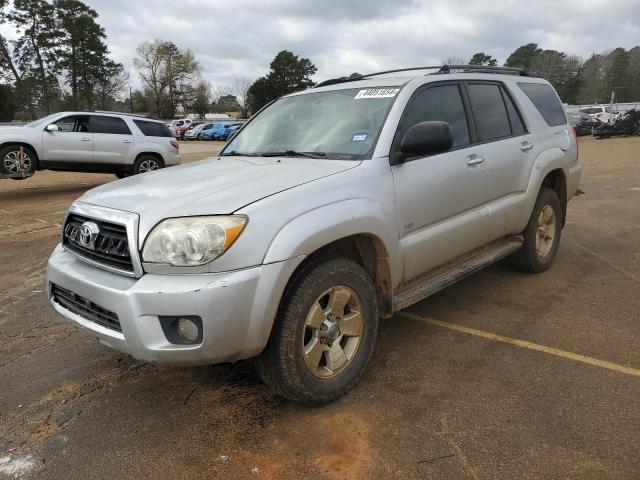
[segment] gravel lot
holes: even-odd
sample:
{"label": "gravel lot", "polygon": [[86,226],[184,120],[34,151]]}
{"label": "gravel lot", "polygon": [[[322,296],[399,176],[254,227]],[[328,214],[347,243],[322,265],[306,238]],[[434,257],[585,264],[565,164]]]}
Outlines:
{"label": "gravel lot", "polygon": [[[186,369],[159,369],[110,350],[78,332],[50,308],[42,291],[46,259],[58,241],[62,218],[70,203],[88,189],[116,178],[112,175],[42,172],[25,181],[0,180],[0,478],[100,479],[115,478],[308,478],[511,479],[515,478],[640,479],[640,205],[640,138],[616,138],[602,141],[580,138],[580,156],[584,170],[581,195],[571,202],[556,265],[540,276],[517,273],[501,262],[382,323],[376,358],[359,388],[330,406],[308,409],[275,397],[258,381],[250,363]],[[182,143],[183,160],[192,161],[215,154],[223,144],[216,142]]]}

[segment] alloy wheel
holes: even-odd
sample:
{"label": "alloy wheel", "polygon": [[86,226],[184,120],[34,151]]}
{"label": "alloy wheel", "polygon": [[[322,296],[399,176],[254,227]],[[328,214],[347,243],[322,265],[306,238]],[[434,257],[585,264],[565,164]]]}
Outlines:
{"label": "alloy wheel", "polygon": [[145,160],[140,164],[139,171],[141,173],[145,173],[151,171],[160,169],[160,167],[159,163],[155,160]]}
{"label": "alloy wheel", "polygon": [[556,222],[555,213],[552,207],[548,205],[544,205],[546,206],[542,209],[538,218],[538,225],[536,233],[536,251],[539,257],[542,258],[546,257],[549,253],[553,245],[556,233]]}
{"label": "alloy wheel", "polygon": [[[4,169],[11,174],[16,174],[20,173],[20,152],[17,150],[11,151],[6,154],[3,160]],[[27,153],[23,151],[23,156],[24,172],[31,172],[31,158]]]}
{"label": "alloy wheel", "polygon": [[302,343],[304,362],[311,374],[322,379],[326,379],[334,377],[344,370],[354,358],[360,345],[363,332],[364,320],[362,303],[354,291],[346,286],[335,286],[321,294],[312,305],[306,317]]}

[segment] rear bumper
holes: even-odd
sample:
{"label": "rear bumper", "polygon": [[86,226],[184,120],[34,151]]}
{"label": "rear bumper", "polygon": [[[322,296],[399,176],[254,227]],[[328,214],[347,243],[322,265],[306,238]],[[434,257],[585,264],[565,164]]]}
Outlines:
{"label": "rear bumper", "polygon": [[[245,359],[259,354],[266,344],[285,285],[302,258],[237,271],[214,274],[174,275],[159,275],[147,274],[138,279],[111,273],[87,264],[58,246],[50,258],[47,271],[47,294],[53,308],[80,328],[110,347],[129,354],[141,360],[167,366],[182,366],[203,365]],[[81,316],[57,303],[51,295],[53,283],[117,315],[122,331],[113,330]],[[159,316],[200,316],[203,328],[202,343],[195,345],[174,344],[169,341],[161,327]]]}
{"label": "rear bumper", "polygon": [[165,161],[165,165],[168,166],[179,165],[181,162],[181,157],[179,153],[172,152],[168,152],[166,156]]}

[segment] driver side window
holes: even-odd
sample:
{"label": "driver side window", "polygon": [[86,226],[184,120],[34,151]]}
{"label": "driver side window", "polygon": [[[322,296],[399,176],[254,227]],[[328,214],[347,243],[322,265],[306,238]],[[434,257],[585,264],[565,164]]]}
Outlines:
{"label": "driver side window", "polygon": [[460,90],[458,85],[444,85],[427,88],[412,98],[404,113],[400,127],[401,138],[407,130],[417,123],[428,121],[443,121],[450,124],[453,134],[453,148],[470,144],[469,128]]}
{"label": "driver side window", "polygon": [[59,132],[74,132],[89,133],[89,117],[85,115],[75,115],[71,116],[65,117],[55,122],[55,126],[56,124]]}

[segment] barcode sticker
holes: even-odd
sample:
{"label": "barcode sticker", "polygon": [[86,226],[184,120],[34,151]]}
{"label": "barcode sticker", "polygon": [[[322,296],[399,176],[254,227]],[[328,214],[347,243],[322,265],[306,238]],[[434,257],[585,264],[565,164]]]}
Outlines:
{"label": "barcode sticker", "polygon": [[353,99],[385,98],[394,97],[401,90],[398,88],[376,88],[374,89],[370,89],[360,90]]}

